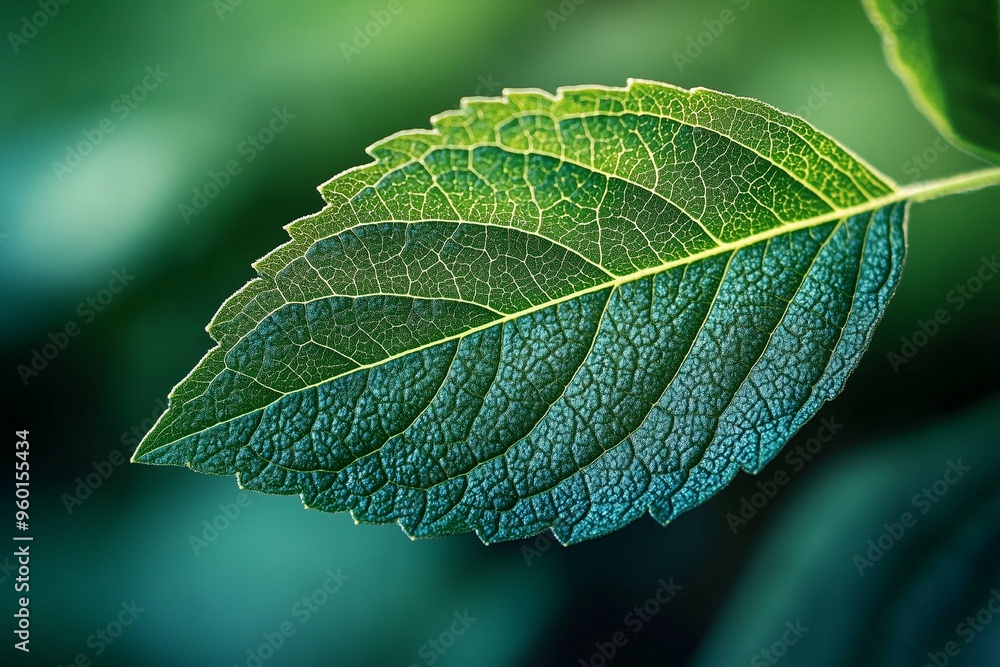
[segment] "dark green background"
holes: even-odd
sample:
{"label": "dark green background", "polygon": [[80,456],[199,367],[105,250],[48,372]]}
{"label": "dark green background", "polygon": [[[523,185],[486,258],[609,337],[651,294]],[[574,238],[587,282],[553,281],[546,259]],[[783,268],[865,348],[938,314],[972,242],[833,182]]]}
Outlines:
{"label": "dark green background", "polygon": [[[787,620],[810,628],[780,665],[919,665],[955,637],[955,626],[1000,588],[1000,402],[996,397],[1000,372],[1000,279],[993,279],[958,311],[946,296],[1000,249],[1000,189],[918,206],[910,218],[910,252],[902,283],[868,354],[841,397],[822,411],[844,427],[800,472],[779,458],[757,478],[742,476],[718,497],[664,529],[647,517],[606,538],[525,558],[534,542],[482,546],[474,535],[412,542],[395,526],[355,526],[348,516],[303,511],[297,498],[258,496],[197,556],[189,540],[238,496],[235,481],[180,470],[123,464],[70,514],[63,497],[117,449],[126,457],[172,387],[212,345],[203,328],[221,302],[254,275],[249,263],[288,238],[281,226],[322,206],[314,186],[365,160],[365,146],[397,130],[419,127],[469,94],[499,94],[500,88],[599,83],[619,86],[635,76],[743,94],[802,114],[900,183],[937,177],[983,166],[940,141],[883,61],[878,37],[856,2],[808,3],[783,0],[653,2],[586,0],[553,25],[559,2],[400,0],[402,10],[350,61],[341,49],[388,1],[311,2],[244,1],[220,17],[212,0],[149,3],[72,1],[15,52],[7,36],[0,45],[0,286],[4,436],[13,450],[14,428],[30,428],[32,448],[32,653],[12,651],[13,578],[0,568],[3,652],[17,664],[63,665],[82,652],[96,665],[246,665],[248,651],[288,620],[297,630],[264,665],[428,665],[424,643],[449,629],[456,611],[477,619],[435,665],[580,665],[619,629],[629,638],[608,665],[745,665],[782,636]],[[911,499],[959,458],[972,469],[862,578],[851,559],[913,504]],[[792,481],[734,536],[725,517],[781,469]],[[178,208],[234,158],[243,170],[187,225]],[[1000,617],[996,618],[950,664],[995,666],[1000,660]],[[25,385],[16,369],[72,321],[81,327],[63,351]],[[941,308],[951,319],[896,373],[886,358]],[[107,116],[115,129],[61,182],[52,166]],[[635,635],[623,618],[671,577],[683,589]],[[86,642],[132,599],[145,610],[100,657]],[[351,578],[304,624],[291,608],[338,568]],[[296,118],[248,164],[237,147],[284,107]],[[148,65],[170,74],[123,120],[111,110],[112,101],[141,83]],[[136,278],[90,321],[76,309],[122,268]],[[680,71],[674,59],[727,8],[735,19]],[[0,7],[2,32],[19,32],[38,4],[18,1]],[[820,427],[817,418],[788,447],[804,444]]]}

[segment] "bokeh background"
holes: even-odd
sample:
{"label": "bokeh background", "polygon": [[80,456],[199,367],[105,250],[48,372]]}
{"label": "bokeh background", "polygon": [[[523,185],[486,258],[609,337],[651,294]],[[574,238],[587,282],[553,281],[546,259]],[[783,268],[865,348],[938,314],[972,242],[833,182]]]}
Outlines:
{"label": "bokeh background", "polygon": [[[864,360],[843,393],[784,450],[813,446],[808,460],[780,455],[758,478],[744,475],[714,499],[664,529],[647,517],[605,538],[564,549],[547,538],[484,547],[473,535],[411,542],[396,526],[355,526],[349,517],[303,510],[297,498],[238,493],[234,479],[120,462],[162,410],[166,394],[212,345],[203,328],[222,301],[254,275],[249,263],[286,239],[283,224],[322,207],[315,185],[366,159],[364,147],[395,130],[418,127],[465,96],[499,94],[502,88],[623,83],[635,76],[753,96],[802,115],[902,183],[983,166],[941,141],[890,72],[859,2],[566,0],[362,0],[288,3],[275,0],[179,0],[167,3],[6,1],[0,6],[2,94],[0,109],[0,347],[5,390],[2,406],[8,453],[17,428],[31,430],[32,495],[31,655],[13,651],[13,547],[0,549],[3,664],[72,665],[446,665],[849,665],[1000,665],[1000,589],[1000,278],[983,281],[974,295],[954,297],[1000,249],[1000,191],[987,191],[922,205],[911,214],[909,256],[900,288]],[[73,323],[77,332],[37,375],[23,377],[18,368]],[[941,308],[949,317],[904,364],[889,362]],[[295,116],[258,151],[243,144],[269,124],[275,111]],[[781,471],[787,481],[742,524],[733,519]],[[234,159],[241,171],[219,190],[204,187]],[[650,604],[663,580],[681,587],[667,604]],[[916,522],[898,537],[884,534],[909,510]],[[828,442],[815,441],[823,418],[842,425]],[[120,293],[104,292],[116,271],[133,277]],[[182,214],[199,193],[215,193],[195,216]],[[271,651],[266,645],[283,626],[295,630]],[[12,515],[12,480],[0,485]]]}

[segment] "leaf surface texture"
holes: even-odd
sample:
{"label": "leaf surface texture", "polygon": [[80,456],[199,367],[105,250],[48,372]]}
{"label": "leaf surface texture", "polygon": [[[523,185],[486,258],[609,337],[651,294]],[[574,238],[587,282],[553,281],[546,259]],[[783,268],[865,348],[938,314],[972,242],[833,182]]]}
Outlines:
{"label": "leaf surface texture", "polygon": [[272,493],[301,495],[307,507],[350,512],[359,522],[397,522],[413,537],[474,531],[486,542],[527,537],[550,528],[565,544],[605,534],[648,512],[663,524],[712,496],[741,469],[756,473],[843,383],[855,366],[896,285],[904,256],[906,204],[891,183],[807,123],[757,101],[701,89],[690,91],[648,81],[630,81],[626,88],[566,87],[553,96],[534,90],[508,90],[502,99],[473,98],[433,120],[433,129],[398,133],[370,147],[374,162],[345,172],[320,187],[327,207],[288,226],[291,240],[254,264],[260,275],[224,303],[208,328],[217,345],[171,393],[169,409],[142,442],[133,460],[237,476],[242,487]]}

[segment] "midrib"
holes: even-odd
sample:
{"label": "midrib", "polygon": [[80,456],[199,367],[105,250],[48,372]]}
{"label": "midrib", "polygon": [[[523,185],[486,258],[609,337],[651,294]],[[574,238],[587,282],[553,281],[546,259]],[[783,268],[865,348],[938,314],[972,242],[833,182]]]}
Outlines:
{"label": "midrib", "polygon": [[[674,268],[745,248],[781,236],[827,223],[873,212],[890,205],[915,197],[934,188],[934,182],[899,189],[891,193],[854,206],[835,210],[796,222],[786,224],[744,238],[738,241],[720,244],[715,247],[685,257],[614,278],[496,319],[478,326],[385,357],[375,362],[367,363],[309,385],[305,385],[290,392],[281,392],[279,397],[268,403],[242,414],[225,419],[203,429],[189,433],[143,453],[143,456],[181,440],[191,437],[268,408],[288,395],[318,387],[356,372],[374,368],[411,354],[417,353],[435,346],[462,339],[468,336],[554,306],[597,292],[618,287]],[[364,298],[364,294],[352,298]],[[247,377],[259,383],[257,379]]]}

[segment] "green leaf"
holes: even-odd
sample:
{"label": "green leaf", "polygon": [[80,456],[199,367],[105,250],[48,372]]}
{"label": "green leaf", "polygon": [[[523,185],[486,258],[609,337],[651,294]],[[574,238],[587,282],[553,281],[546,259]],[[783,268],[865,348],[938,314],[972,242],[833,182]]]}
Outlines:
{"label": "green leaf", "polygon": [[882,35],[888,62],[905,85],[914,102],[945,136],[964,149],[995,163],[1000,163],[1000,3],[996,0],[863,0],[870,19]]}
{"label": "green leaf", "polygon": [[835,396],[856,364],[898,281],[905,249],[906,194],[803,121],[760,102],[702,89],[688,91],[653,82],[631,81],[626,88],[564,88],[554,97],[536,90],[507,91],[502,99],[475,98],[433,120],[434,129],[398,133],[368,149],[376,161],[343,173],[320,187],[328,206],[287,226],[292,240],[255,263],[259,275],[225,303],[207,328],[218,344],[171,393],[169,408],[139,446],[133,460],[236,475],[242,487],[271,493],[300,494],[306,507],[351,512],[358,522],[398,522],[411,537],[475,531],[486,542],[527,537],[549,528],[565,544],[605,534],[648,512],[663,524],[712,496],[740,470],[757,472],[824,402]]}

